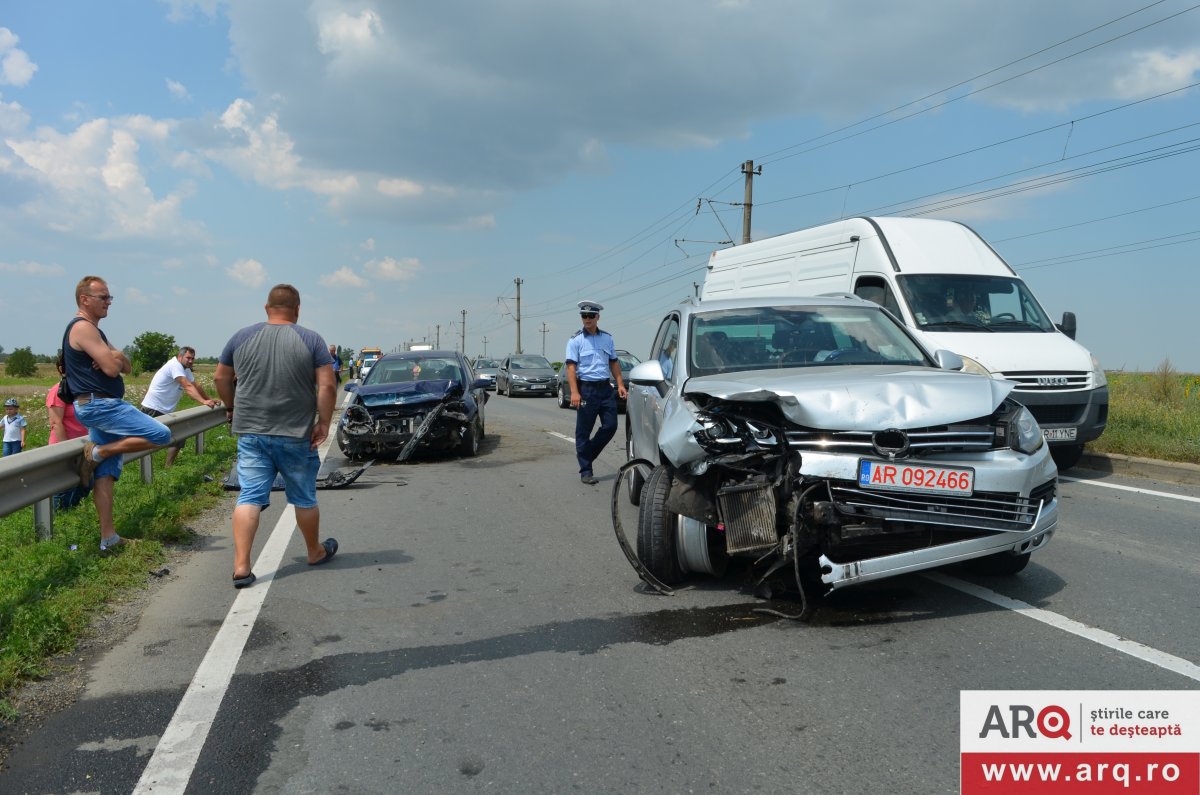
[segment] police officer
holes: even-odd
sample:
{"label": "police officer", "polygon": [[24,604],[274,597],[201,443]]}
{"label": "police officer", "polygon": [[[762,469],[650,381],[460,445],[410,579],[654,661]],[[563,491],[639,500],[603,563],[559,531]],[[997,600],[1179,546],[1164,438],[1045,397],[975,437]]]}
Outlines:
{"label": "police officer", "polygon": [[[578,305],[584,327],[568,340],[564,361],[567,372],[566,380],[571,390],[570,406],[577,409],[576,428],[576,449],[582,483],[592,485],[599,481],[593,475],[592,463],[615,434],[617,427],[617,396],[624,400],[627,395],[612,336],[598,328],[599,313],[604,306],[592,301],[581,301]],[[597,416],[600,420],[600,427],[595,436],[591,435]],[[610,374],[617,387],[615,394],[610,381]]]}

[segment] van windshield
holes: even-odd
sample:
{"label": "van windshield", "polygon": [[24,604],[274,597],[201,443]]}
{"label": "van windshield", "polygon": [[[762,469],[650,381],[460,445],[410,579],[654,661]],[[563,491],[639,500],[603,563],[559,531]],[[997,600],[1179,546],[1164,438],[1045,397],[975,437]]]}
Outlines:
{"label": "van windshield", "polygon": [[1003,332],[1053,332],[1056,328],[1020,278],[993,276],[969,276],[958,274],[917,274],[897,277],[900,290],[907,302],[918,328],[924,331]]}

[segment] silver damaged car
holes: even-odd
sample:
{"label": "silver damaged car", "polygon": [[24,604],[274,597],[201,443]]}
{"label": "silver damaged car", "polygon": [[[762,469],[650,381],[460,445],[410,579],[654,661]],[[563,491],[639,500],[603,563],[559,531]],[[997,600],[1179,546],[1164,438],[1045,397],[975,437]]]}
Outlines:
{"label": "silver damaged car", "polygon": [[987,574],[1016,574],[1049,539],[1058,522],[1057,472],[1038,424],[1029,411],[1010,397],[1012,382],[961,372],[962,359],[949,351],[928,351],[909,330],[876,304],[849,296],[843,298],[753,299],[683,303],[661,322],[648,360],[633,369],[628,403],[627,452],[647,464],[630,468],[624,479],[630,501],[638,505],[637,558],[654,577],[669,586],[692,574],[722,574],[730,558],[744,557],[763,578],[780,570],[828,590],[965,561]]}

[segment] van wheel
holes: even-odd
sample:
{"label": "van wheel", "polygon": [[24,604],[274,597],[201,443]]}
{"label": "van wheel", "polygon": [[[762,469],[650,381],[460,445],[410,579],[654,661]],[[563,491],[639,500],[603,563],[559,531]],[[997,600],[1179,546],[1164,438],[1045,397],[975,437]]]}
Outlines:
{"label": "van wheel", "polygon": [[972,573],[991,576],[1012,576],[1022,571],[1028,564],[1031,556],[1028,552],[1023,554],[1003,553],[975,559],[967,562],[967,567]]}
{"label": "van wheel", "polygon": [[663,583],[669,585],[680,582],[685,577],[679,562],[676,544],[676,536],[679,517],[666,509],[665,502],[673,479],[671,470],[663,466],[657,466],[651,473],[641,494],[638,525],[637,548],[638,557],[650,572]]}
{"label": "van wheel", "polygon": [[1063,445],[1061,446],[1051,446],[1050,451],[1058,469],[1064,471],[1073,467],[1078,463],[1084,450],[1084,445]]}

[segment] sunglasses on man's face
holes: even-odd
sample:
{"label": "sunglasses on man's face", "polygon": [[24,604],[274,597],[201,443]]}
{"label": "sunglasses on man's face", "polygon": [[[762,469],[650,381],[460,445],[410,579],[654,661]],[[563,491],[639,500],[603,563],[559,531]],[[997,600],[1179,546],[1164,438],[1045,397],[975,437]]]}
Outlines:
{"label": "sunglasses on man's face", "polygon": [[594,319],[598,317],[598,313],[581,313],[581,318],[586,319]]}

